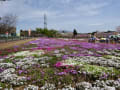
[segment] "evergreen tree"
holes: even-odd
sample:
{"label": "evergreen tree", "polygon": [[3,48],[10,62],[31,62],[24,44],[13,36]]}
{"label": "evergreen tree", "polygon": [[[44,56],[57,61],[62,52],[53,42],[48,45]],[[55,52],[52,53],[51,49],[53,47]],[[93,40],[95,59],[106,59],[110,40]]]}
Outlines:
{"label": "evergreen tree", "polygon": [[75,38],[77,34],[77,30],[75,28],[73,31],[73,37]]}

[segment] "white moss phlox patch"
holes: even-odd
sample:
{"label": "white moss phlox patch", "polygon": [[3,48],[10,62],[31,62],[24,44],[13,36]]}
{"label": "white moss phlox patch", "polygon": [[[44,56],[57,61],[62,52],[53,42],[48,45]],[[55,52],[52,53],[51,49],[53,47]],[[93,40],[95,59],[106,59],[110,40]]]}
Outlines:
{"label": "white moss phlox patch", "polygon": [[12,55],[15,56],[31,56],[36,55],[40,56],[45,53],[44,52],[43,50],[36,50],[34,51],[21,51],[14,54]]}
{"label": "white moss phlox patch", "polygon": [[77,66],[75,65],[81,66],[84,64],[81,62],[76,61],[71,58],[68,59],[62,62],[64,66],[65,65],[70,65]]}

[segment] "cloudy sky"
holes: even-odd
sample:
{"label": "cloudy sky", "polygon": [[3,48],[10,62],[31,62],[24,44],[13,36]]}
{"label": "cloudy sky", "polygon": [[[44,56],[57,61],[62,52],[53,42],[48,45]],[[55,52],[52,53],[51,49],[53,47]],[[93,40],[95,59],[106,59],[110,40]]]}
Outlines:
{"label": "cloudy sky", "polygon": [[30,29],[28,28],[35,29],[36,27],[40,27],[43,28],[44,26],[43,21],[44,23],[43,15],[44,17],[44,13],[46,13],[47,17],[48,28],[50,29],[67,30],[71,31],[75,28],[76,28],[78,32],[82,32],[82,33],[86,32],[90,32],[98,30],[100,31],[111,30],[115,30],[118,25],[119,27],[120,23],[120,14],[119,10],[120,6],[120,0],[12,0],[4,3],[0,3],[0,16],[2,16],[8,14],[13,14],[18,16],[17,24],[17,28],[18,32],[20,29]]}

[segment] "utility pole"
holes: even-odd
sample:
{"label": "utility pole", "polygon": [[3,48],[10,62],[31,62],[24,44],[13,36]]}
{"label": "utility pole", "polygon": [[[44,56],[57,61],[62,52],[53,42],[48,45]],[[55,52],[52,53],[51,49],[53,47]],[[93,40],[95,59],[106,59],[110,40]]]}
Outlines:
{"label": "utility pole", "polygon": [[47,29],[47,17],[45,13],[44,16],[44,29]]}

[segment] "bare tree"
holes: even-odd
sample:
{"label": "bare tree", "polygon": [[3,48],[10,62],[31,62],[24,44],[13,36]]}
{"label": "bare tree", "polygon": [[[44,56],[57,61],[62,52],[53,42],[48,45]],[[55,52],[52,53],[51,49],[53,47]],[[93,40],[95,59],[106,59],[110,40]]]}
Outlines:
{"label": "bare tree", "polygon": [[17,20],[17,16],[10,14],[8,14],[6,15],[2,17],[1,16],[0,23],[0,34],[5,34],[6,32],[10,33],[15,32],[16,24]]}
{"label": "bare tree", "polygon": [[1,2],[4,1],[11,1],[9,0],[0,0]]}
{"label": "bare tree", "polygon": [[6,2],[7,1],[11,1],[9,0],[0,0],[0,4],[2,4]]}

